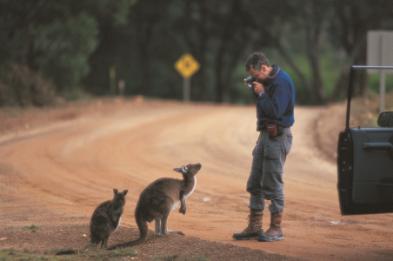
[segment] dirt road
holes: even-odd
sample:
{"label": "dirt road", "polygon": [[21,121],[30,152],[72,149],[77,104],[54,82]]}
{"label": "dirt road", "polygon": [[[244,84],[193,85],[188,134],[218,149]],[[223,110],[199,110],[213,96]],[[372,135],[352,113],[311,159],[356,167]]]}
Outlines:
{"label": "dirt road", "polygon": [[[83,113],[76,117],[47,124],[31,130],[0,136],[0,227],[13,226],[80,223],[89,219],[92,209],[100,202],[112,197],[112,188],[128,188],[127,203],[123,224],[135,228],[133,212],[138,195],[148,183],[161,176],[179,177],[171,168],[190,162],[201,162],[203,167],[199,175],[197,188],[188,202],[188,212],[186,216],[174,212],[170,217],[169,227],[203,239],[228,243],[311,260],[320,259],[344,259],[371,260],[393,258],[393,214],[345,217],[340,216],[336,188],[336,166],[321,155],[314,139],[315,123],[321,112],[320,108],[297,108],[293,148],[287,160],[285,172],[286,209],[283,224],[286,240],[274,243],[260,243],[252,241],[236,242],[231,239],[232,233],[243,228],[246,223],[248,198],[245,188],[251,161],[251,152],[257,136],[255,129],[255,112],[253,107],[200,105],[185,105],[169,102],[131,102],[119,101],[115,108]],[[265,215],[264,224],[267,229],[269,215]]]}

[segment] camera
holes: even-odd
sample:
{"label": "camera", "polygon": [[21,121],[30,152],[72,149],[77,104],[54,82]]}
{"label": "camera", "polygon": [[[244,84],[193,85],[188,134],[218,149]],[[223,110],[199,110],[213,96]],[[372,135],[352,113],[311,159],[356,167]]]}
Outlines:
{"label": "camera", "polygon": [[246,84],[248,88],[253,88],[253,82],[256,81],[256,78],[255,78],[251,76],[248,76],[243,79],[243,80]]}

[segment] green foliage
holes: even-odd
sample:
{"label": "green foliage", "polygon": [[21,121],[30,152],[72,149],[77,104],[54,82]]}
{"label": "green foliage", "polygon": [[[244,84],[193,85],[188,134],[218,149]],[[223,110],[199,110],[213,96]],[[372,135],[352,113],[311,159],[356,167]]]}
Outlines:
{"label": "green foliage", "polygon": [[[296,87],[296,93],[297,101],[301,103],[309,104],[312,103],[312,98],[307,88],[307,86],[304,86],[301,82],[301,81],[295,73],[293,69],[294,68],[289,67],[283,59],[282,61],[282,66],[292,77]],[[293,56],[296,61],[296,64],[298,68],[306,78],[310,78],[311,73],[305,56],[300,54],[301,53],[297,53],[293,55]]]}
{"label": "green foliage", "polygon": [[115,4],[114,9],[115,9],[113,12],[114,16],[113,17],[115,26],[116,25],[123,25],[127,23],[128,13],[129,15],[129,9],[139,1],[137,0],[119,0],[115,1],[110,1]]}
{"label": "green foliage", "polygon": [[[174,63],[183,53],[190,53],[201,63],[200,71],[192,77],[191,100],[243,103],[254,101],[252,97],[241,81],[245,74],[243,66],[245,57],[250,53],[257,50],[265,51],[274,63],[281,65],[294,78],[298,92],[298,102],[311,104],[322,103],[329,99],[345,96],[347,68],[353,63],[364,64],[366,47],[365,42],[367,30],[393,30],[393,0],[360,0],[355,2],[347,0],[323,0],[306,4],[306,0],[285,1],[251,0],[212,1],[206,0],[82,0],[55,1],[35,0],[0,0],[0,66],[5,67],[14,64],[27,67],[29,71],[55,83],[55,92],[71,99],[82,96],[86,92],[95,95],[112,95],[120,93],[115,89],[121,79],[125,81],[125,95],[142,95],[178,99],[182,97],[182,79],[174,69]],[[6,83],[3,76],[0,80],[0,106],[6,103],[21,104],[24,102],[7,102],[13,86],[16,81]],[[356,94],[364,94],[364,77],[356,80]],[[110,74],[111,68],[115,68],[112,78]],[[371,79],[371,86],[375,86],[375,79]]]}
{"label": "green foliage", "polygon": [[[379,73],[368,74],[368,86],[370,90],[376,93],[379,93],[380,83],[380,77]],[[388,92],[393,91],[393,74],[385,74],[385,84],[386,92]]]}
{"label": "green foliage", "polygon": [[[0,66],[6,68],[11,64],[19,64],[26,67],[33,74],[38,74],[52,81],[56,86],[55,90],[57,94],[72,96],[76,93],[80,93],[82,79],[90,72],[89,60],[99,41],[99,28],[103,20],[116,25],[120,25],[126,22],[130,6],[135,3],[135,0],[123,0],[119,1],[103,0],[92,0],[80,1],[76,0],[64,1],[32,1],[24,0],[18,1],[0,0]],[[12,92],[14,81],[5,83],[3,79],[0,85],[1,97],[7,99],[0,104],[25,104],[21,101],[15,102],[2,94]],[[25,76],[25,85],[35,84],[29,80],[29,76]],[[33,96],[35,91],[30,92]]]}
{"label": "green foliage", "polygon": [[88,60],[89,56],[95,48],[97,43],[96,38],[98,33],[97,29],[97,25],[93,17],[85,14],[81,14],[75,17],[70,17],[65,20],[56,20],[49,24],[39,26],[35,28],[34,49],[34,56],[37,57],[35,62],[40,71],[49,78],[51,78],[62,91],[67,87],[72,87],[77,86],[82,77],[86,76],[89,71]]}
{"label": "green foliage", "polygon": [[209,259],[208,257],[202,256],[189,256],[185,257],[176,255],[171,255],[173,256],[158,256],[153,258],[153,261],[208,261]]}

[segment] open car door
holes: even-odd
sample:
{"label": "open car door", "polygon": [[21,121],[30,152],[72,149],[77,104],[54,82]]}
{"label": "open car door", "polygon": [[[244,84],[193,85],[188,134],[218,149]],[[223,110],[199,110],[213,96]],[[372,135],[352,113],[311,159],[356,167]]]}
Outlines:
{"label": "open car door", "polygon": [[393,212],[393,112],[385,112],[379,115],[378,123],[378,127],[367,128],[357,127],[350,127],[350,119],[351,99],[353,91],[353,76],[356,70],[368,69],[389,70],[393,70],[393,66],[354,66],[351,67],[348,94],[345,130],[339,133],[337,167],[338,165],[338,191],[341,211],[342,215],[359,214],[382,213]]}

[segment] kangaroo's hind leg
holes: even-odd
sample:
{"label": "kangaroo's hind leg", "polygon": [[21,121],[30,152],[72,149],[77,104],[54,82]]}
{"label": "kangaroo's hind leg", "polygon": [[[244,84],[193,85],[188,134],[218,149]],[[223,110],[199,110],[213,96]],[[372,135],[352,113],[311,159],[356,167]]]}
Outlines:
{"label": "kangaroo's hind leg", "polygon": [[170,233],[175,233],[180,235],[184,235],[185,234],[181,231],[175,231],[169,230],[167,226],[167,222],[170,212],[169,210],[168,212],[164,213],[163,218],[162,216],[162,221],[161,226],[162,226],[161,230],[162,230],[164,235],[168,235]]}
{"label": "kangaroo's hind leg", "polygon": [[103,239],[101,247],[103,249],[107,249],[107,247],[108,237],[104,238],[106,239]]}
{"label": "kangaroo's hind leg", "polygon": [[156,217],[155,220],[155,234],[159,236],[163,235],[164,234],[162,230],[162,221],[161,217]]}
{"label": "kangaroo's hind leg", "polygon": [[96,246],[100,246],[96,248],[99,248],[97,249],[101,248],[101,249],[105,247],[105,239],[102,239],[100,242],[100,244]]}
{"label": "kangaroo's hind leg", "polygon": [[165,213],[164,214],[162,218],[161,226],[161,230],[164,235],[167,235],[168,233],[167,225],[167,221],[170,211],[169,211]]}

